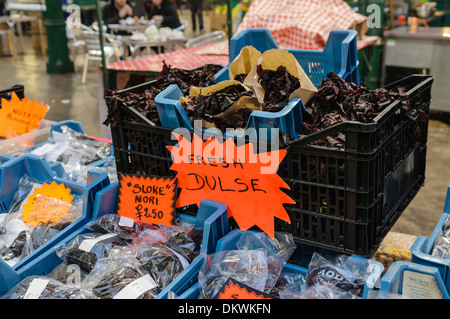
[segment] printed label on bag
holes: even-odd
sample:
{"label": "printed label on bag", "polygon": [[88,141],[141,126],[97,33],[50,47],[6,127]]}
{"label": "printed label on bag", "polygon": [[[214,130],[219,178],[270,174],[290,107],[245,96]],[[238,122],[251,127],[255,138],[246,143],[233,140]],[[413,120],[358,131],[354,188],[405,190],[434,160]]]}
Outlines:
{"label": "printed label on bag", "polygon": [[40,296],[46,287],[49,281],[49,280],[38,278],[34,279],[33,279],[28,288],[24,296],[24,299],[39,299]]}
{"label": "printed label on bag", "polygon": [[87,239],[80,243],[82,244],[79,245],[79,249],[87,252],[91,252],[89,251],[99,242],[116,236],[116,234],[106,234],[97,238]]}
{"label": "printed label on bag", "polygon": [[113,297],[113,299],[137,299],[141,295],[150,290],[158,286],[151,276],[148,274],[135,280],[128,285]]}

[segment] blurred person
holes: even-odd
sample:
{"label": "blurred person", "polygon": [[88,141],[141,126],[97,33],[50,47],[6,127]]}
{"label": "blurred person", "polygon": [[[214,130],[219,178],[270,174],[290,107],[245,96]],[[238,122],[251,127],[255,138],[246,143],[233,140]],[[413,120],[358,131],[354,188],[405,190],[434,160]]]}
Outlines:
{"label": "blurred person", "polygon": [[127,0],[112,0],[103,8],[103,20],[106,25],[111,24],[118,24],[120,19],[125,19],[128,17],[133,17],[133,11],[131,6],[127,2]]}
{"label": "blurred person", "polygon": [[192,29],[195,33],[196,29],[196,19],[198,16],[199,32],[203,31],[204,26],[203,25],[203,17],[202,13],[203,9],[203,0],[189,0],[190,4],[191,15],[192,21]]}
{"label": "blurred person", "polygon": [[181,23],[178,14],[176,4],[174,0],[151,0],[146,2],[146,10],[148,15],[148,19],[152,19],[158,23],[160,27],[168,27],[173,29],[180,27]]}

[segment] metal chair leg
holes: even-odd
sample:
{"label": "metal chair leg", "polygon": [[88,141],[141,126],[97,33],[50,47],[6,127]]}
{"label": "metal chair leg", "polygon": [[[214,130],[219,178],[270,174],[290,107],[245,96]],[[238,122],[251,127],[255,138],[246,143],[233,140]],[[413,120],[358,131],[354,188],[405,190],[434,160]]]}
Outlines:
{"label": "metal chair leg", "polygon": [[86,83],[86,79],[88,67],[89,55],[90,54],[86,54],[85,57],[84,65],[83,69],[82,82],[84,84]]}

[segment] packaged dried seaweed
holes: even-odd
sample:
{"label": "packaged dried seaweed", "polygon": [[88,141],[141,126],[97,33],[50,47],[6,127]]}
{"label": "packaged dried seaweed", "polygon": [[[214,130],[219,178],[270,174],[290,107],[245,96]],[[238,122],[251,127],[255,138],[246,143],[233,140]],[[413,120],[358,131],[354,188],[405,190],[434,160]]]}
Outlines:
{"label": "packaged dried seaweed", "polygon": [[81,285],[81,288],[91,293],[96,297],[100,299],[154,299],[160,291],[160,287],[155,282],[149,274],[142,268],[140,262],[129,256],[115,256],[113,257],[99,259],[95,267],[83,281]]}
{"label": "packaged dried seaweed", "polygon": [[76,287],[72,287],[61,282],[45,276],[28,276],[1,297],[1,299],[91,299],[92,297],[89,292],[87,292]]}
{"label": "packaged dried seaweed", "polygon": [[122,247],[126,246],[130,243],[124,240],[114,233],[85,233],[77,236],[67,243],[55,247],[57,255],[68,264],[77,264],[83,271],[90,272],[94,268],[98,260],[112,255]]}

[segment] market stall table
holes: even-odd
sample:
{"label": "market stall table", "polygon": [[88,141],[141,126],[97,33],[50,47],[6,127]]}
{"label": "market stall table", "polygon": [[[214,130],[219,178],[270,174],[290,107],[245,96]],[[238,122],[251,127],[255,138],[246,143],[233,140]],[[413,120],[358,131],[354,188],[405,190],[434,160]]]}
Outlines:
{"label": "market stall table", "polygon": [[131,58],[134,59],[139,52],[141,48],[147,48],[148,50],[152,47],[170,47],[174,48],[175,46],[180,45],[184,46],[187,40],[185,39],[174,39],[163,41],[151,41],[135,38],[132,36],[118,36],[117,39],[123,43],[124,47],[124,52],[127,52],[126,47],[130,48],[131,54]]}
{"label": "market stall table", "polygon": [[[119,61],[108,64],[106,68],[109,70],[118,71],[145,72],[160,72],[162,69],[162,61],[165,60],[167,64],[171,65],[174,67],[186,69],[191,69],[202,66],[206,64],[218,64],[226,66],[229,62],[228,49],[228,41],[222,41],[220,42],[210,43],[193,48],[189,48],[171,52],[156,55],[141,57],[136,59]],[[370,36],[358,41],[357,46],[359,51],[360,50],[379,41],[380,37],[376,36]]]}
{"label": "market stall table", "polygon": [[418,71],[434,76],[435,80],[432,90],[433,102],[430,109],[447,113],[450,109],[448,102],[450,98],[450,92],[446,87],[448,75],[449,62],[448,57],[450,53],[450,28],[430,27],[429,28],[421,27],[417,28],[416,32],[410,32],[409,27],[400,27],[392,30],[388,30],[384,32],[385,44],[382,72],[382,80],[386,80],[387,72],[387,67],[393,67],[420,70]]}
{"label": "market stall table", "polygon": [[[16,51],[20,54],[23,54],[23,33],[21,23],[26,22],[38,21],[39,31],[41,37],[41,44],[42,52],[45,56],[45,50],[44,37],[42,36],[43,32],[42,26],[42,22],[39,17],[35,16],[31,16],[14,14],[9,16],[0,16],[0,22],[6,23],[10,29],[11,35],[13,38],[15,33],[14,31],[14,27],[16,23],[18,27],[18,33],[20,41],[20,51]],[[17,48],[17,44],[14,44],[15,40],[13,42],[14,55]]]}
{"label": "market stall table", "polygon": [[189,48],[171,52],[155,55],[146,56],[134,59],[114,62],[107,65],[107,70],[116,71],[147,72],[159,73],[162,69],[163,66],[162,61],[171,66],[184,69],[193,69],[208,64],[217,64],[225,66],[229,63],[228,51],[217,52],[217,54],[206,54],[208,48],[215,47],[216,43],[212,43],[194,48]]}
{"label": "market stall table", "polygon": [[108,24],[107,26],[111,32],[113,34],[114,34],[121,31],[132,33],[137,31],[142,32],[149,26],[154,24],[155,23],[143,24],[139,23],[141,24]]}

